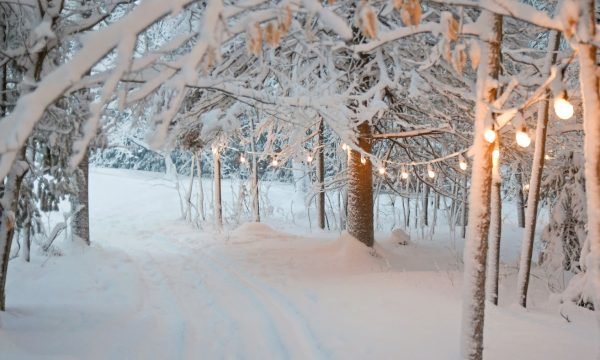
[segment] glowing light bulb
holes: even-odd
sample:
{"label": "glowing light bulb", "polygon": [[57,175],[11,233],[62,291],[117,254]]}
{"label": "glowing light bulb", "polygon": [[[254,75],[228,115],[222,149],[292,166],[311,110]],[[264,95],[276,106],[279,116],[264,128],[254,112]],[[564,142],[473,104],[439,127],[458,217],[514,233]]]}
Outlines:
{"label": "glowing light bulb", "polygon": [[531,143],[531,139],[527,132],[526,133],[526,129],[522,129],[516,132],[516,141],[518,145],[524,148],[528,147]]}
{"label": "glowing light bulb", "polygon": [[366,164],[367,161],[366,158],[361,156],[361,162],[363,165]]}
{"label": "glowing light bulb", "polygon": [[401,179],[405,180],[409,178],[409,173],[407,172],[405,167],[402,167],[400,175]]}
{"label": "glowing light bulb", "polygon": [[212,152],[215,156],[217,154],[219,150],[217,145],[214,145],[214,143],[211,147]]}
{"label": "glowing light bulb", "polygon": [[246,157],[245,159],[244,155],[240,155],[240,156],[239,160],[241,164],[245,164],[246,162]]}
{"label": "glowing light bulb", "polygon": [[272,166],[278,166],[278,164],[279,164],[277,159],[273,159],[272,162]]}
{"label": "glowing light bulb", "polygon": [[493,129],[489,128],[485,130],[484,135],[485,140],[489,143],[493,143],[496,139],[496,133]]}
{"label": "glowing light bulb", "polygon": [[379,166],[378,171],[380,175],[384,175],[385,173],[385,169],[384,167],[380,167]]}
{"label": "glowing light bulb", "polygon": [[348,147],[346,143],[342,143],[341,147],[345,152],[348,148]]}
{"label": "glowing light bulb", "polygon": [[308,155],[307,158],[307,162],[310,163],[313,161],[313,157],[310,155]]}
{"label": "glowing light bulb", "polygon": [[431,166],[432,165],[429,165],[427,170],[429,178],[434,178],[436,174]]}
{"label": "glowing light bulb", "polygon": [[529,190],[529,184],[525,184],[523,187],[524,190],[527,191]]}
{"label": "glowing light bulb", "polygon": [[459,166],[462,171],[466,171],[468,167],[468,165],[465,158],[461,155],[459,155]]}
{"label": "glowing light bulb", "polygon": [[556,114],[560,119],[565,120],[570,119],[574,114],[574,107],[569,101],[562,97],[556,97],[554,100],[554,105],[553,103],[554,110]]}

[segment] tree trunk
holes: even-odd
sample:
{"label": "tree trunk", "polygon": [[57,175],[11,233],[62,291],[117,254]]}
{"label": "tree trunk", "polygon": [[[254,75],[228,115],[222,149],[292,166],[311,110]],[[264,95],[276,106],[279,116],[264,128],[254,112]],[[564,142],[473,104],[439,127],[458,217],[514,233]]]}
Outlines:
{"label": "tree trunk", "polygon": [[461,340],[461,354],[464,359],[482,359],[485,303],[485,282],[488,233],[490,221],[490,201],[493,146],[484,139],[484,133],[487,127],[493,123],[492,115],[487,106],[496,99],[497,88],[493,85],[498,79],[502,30],[502,17],[483,10],[478,21],[488,25],[487,31],[480,35],[481,58],[477,74],[473,154],[474,152],[469,203],[469,220],[467,230],[464,253],[464,269],[463,306]]}
{"label": "tree trunk", "polygon": [[255,133],[255,126],[253,118],[251,118],[251,140],[252,162],[252,181],[251,185],[252,189],[252,204],[253,222],[260,222],[259,188],[258,173],[258,165],[256,152]]}
{"label": "tree trunk", "polygon": [[515,176],[515,180],[517,184],[517,208],[518,226],[521,228],[525,228],[525,205],[523,189],[522,171],[522,167],[519,163]]}
{"label": "tree trunk", "polygon": [[[15,230],[16,221],[15,216],[17,209],[19,195],[23,179],[27,171],[27,163],[24,161],[25,151],[24,147],[20,152],[17,160],[13,164],[6,179],[6,183],[3,196],[0,202],[0,212],[2,215],[0,219],[0,311],[5,311],[5,290],[8,264],[10,256],[10,251]],[[8,208],[3,208],[3,204]]]}
{"label": "tree trunk", "polygon": [[197,205],[199,214],[204,222],[206,219],[204,204],[204,192],[203,188],[202,169],[202,152],[198,151],[195,155],[197,171],[198,181],[198,194]]}
{"label": "tree trunk", "polygon": [[429,185],[423,182],[422,185],[423,190],[422,207],[423,205],[422,214],[422,226],[427,226],[429,225],[429,221],[428,217],[429,213],[429,195],[430,189]]}
{"label": "tree trunk", "polygon": [[[600,90],[598,81],[596,47],[588,44],[579,44],[580,76],[581,92],[583,100],[584,147],[585,161],[585,183],[587,198],[588,232],[588,237],[590,244],[590,253],[587,257],[586,264],[595,289],[595,305],[597,316],[600,323],[600,272],[600,123],[598,119],[600,115]],[[587,34],[581,34],[583,41],[592,41],[595,35],[595,0],[580,0],[582,13],[580,28],[587,30]]]}
{"label": "tree trunk", "polygon": [[221,228],[223,224],[222,213],[222,208],[221,185],[221,165],[220,152],[217,150],[213,151],[214,165],[213,173],[214,177],[214,215],[215,223],[218,228]]}
{"label": "tree trunk", "polygon": [[[372,164],[368,158],[363,165],[361,161],[362,156],[360,152],[351,149],[349,156],[348,167],[348,204],[347,227],[348,233],[371,248],[374,243],[373,212]],[[370,125],[366,122],[357,126],[358,134],[358,145],[365,153],[371,153],[371,145],[369,138],[371,131]]]}
{"label": "tree trunk", "polygon": [[319,123],[318,132],[318,141],[317,145],[318,151],[317,179],[319,190],[317,201],[318,215],[317,213],[318,221],[318,225],[320,229],[325,229],[325,191],[324,187],[325,173],[324,129],[324,122],[322,118]]}
{"label": "tree trunk", "polygon": [[[500,254],[502,215],[501,186],[500,167],[500,159],[493,159],[492,179],[491,202],[491,219],[489,235],[488,264],[488,270],[486,284],[486,299],[496,306],[498,302],[499,268],[500,262]],[[500,143],[498,134],[495,144],[495,148],[499,151]]]}
{"label": "tree trunk", "polygon": [[468,222],[468,182],[467,174],[465,173],[463,179],[462,208],[461,212],[462,218],[462,231],[461,236],[464,240],[465,239],[466,235],[466,230]]}
{"label": "tree trunk", "polygon": [[76,175],[78,189],[77,198],[74,197],[72,203],[72,211],[76,211],[72,219],[72,229],[74,237],[81,239],[86,245],[90,245],[89,213],[89,149],[84,150],[84,155],[81,161],[78,165],[79,174]]}
{"label": "tree trunk", "polygon": [[[518,301],[521,306],[526,307],[527,301],[527,296],[530,274],[535,231],[537,223],[537,210],[539,199],[540,188],[545,156],[545,147],[548,119],[549,101],[541,101],[538,106],[537,112],[537,116],[535,148],[534,152],[527,204],[525,230],[524,229],[519,269],[517,289],[518,293]],[[548,51],[544,65],[544,76],[549,76],[552,67],[556,60],[556,52],[560,43],[560,36],[556,31],[551,31],[549,36]]]}
{"label": "tree trunk", "polygon": [[24,231],[23,240],[23,244],[22,248],[21,257],[25,262],[30,262],[31,237],[31,217],[32,216],[28,215],[23,225],[23,233]]}

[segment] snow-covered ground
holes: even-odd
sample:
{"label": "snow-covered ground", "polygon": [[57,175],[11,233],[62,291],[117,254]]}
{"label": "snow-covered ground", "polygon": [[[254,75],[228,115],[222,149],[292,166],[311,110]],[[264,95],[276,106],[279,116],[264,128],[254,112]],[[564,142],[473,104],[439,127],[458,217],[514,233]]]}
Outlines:
{"label": "snow-covered ground", "polygon": [[[171,183],[158,174],[118,170],[94,169],[91,174],[92,248],[62,244],[66,255],[49,258],[34,254],[31,265],[14,259],[9,268],[7,312],[0,315],[0,359],[358,359],[454,359],[458,357],[462,278],[460,242],[455,246],[441,225],[433,240],[414,240],[404,247],[388,240],[389,232],[380,231],[375,253],[343,234],[307,230],[306,209],[291,217],[288,210],[303,204],[290,185],[273,184],[269,192],[272,214],[264,224],[246,224],[216,233],[208,224],[202,231],[180,220],[179,199]],[[505,265],[502,272],[499,308],[487,307],[485,359],[593,359],[598,350],[599,335],[593,312],[549,301],[544,281],[533,279],[532,309],[524,310],[514,305],[515,262],[521,234],[508,223],[503,239]],[[226,192],[236,187],[224,185]]]}

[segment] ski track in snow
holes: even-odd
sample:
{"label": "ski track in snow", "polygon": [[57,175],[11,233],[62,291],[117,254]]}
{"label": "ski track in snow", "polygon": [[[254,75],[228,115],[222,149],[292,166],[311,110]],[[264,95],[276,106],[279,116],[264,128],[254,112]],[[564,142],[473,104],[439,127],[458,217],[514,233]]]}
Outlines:
{"label": "ski track in snow", "polygon": [[[184,359],[192,358],[202,351],[196,347],[199,332],[195,327],[212,328],[215,332],[214,340],[221,345],[214,351],[228,357],[243,358],[243,354],[260,353],[268,357],[281,358],[316,359],[326,357],[304,316],[284,294],[235,268],[231,262],[209,251],[210,246],[191,248],[174,238],[168,238],[161,235],[153,244],[153,251],[144,251],[131,261],[136,264],[140,278],[144,286],[144,307],[159,310],[151,312],[168,328],[172,350],[171,354],[178,354],[177,358]],[[187,319],[186,314],[208,314],[200,319]],[[249,334],[255,334],[249,340]],[[206,321],[212,322],[208,327]]]}
{"label": "ski track in snow", "polygon": [[[74,249],[75,253],[53,259],[35,255],[31,264],[13,263],[8,282],[8,312],[0,315],[0,360],[45,359],[360,359],[368,358],[454,359],[457,353],[461,278],[455,254],[437,244],[427,242],[401,247],[385,241],[378,244],[377,250],[385,254],[386,268],[359,245],[327,233],[290,235],[263,225],[251,224],[227,234],[195,229],[189,224],[175,220],[179,211],[177,194],[167,183],[152,174],[94,169],[92,173],[92,194],[108,195],[92,198],[92,236],[95,240],[91,249]],[[568,324],[552,309],[515,309],[509,306],[489,309],[489,321],[486,325],[486,359],[524,358],[546,360],[570,357],[587,358],[594,353],[597,331],[587,312],[572,308],[565,309],[574,321]],[[501,299],[511,298],[511,280],[502,280]],[[273,187],[278,199],[290,200],[283,187]],[[279,228],[292,228],[284,223]]]}

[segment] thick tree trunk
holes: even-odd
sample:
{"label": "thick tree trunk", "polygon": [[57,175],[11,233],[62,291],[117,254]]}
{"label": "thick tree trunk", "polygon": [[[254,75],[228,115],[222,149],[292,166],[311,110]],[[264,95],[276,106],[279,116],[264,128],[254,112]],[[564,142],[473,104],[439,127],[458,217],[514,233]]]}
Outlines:
{"label": "thick tree trunk", "polygon": [[[368,158],[364,165],[361,161],[362,156],[360,152],[351,150],[349,155],[348,168],[348,204],[347,227],[348,233],[371,248],[374,243],[373,212],[373,201],[372,164]],[[370,125],[366,122],[357,126],[358,134],[358,146],[367,153],[371,153],[371,144],[369,138],[371,131]]]}
{"label": "thick tree trunk", "polygon": [[[488,270],[486,282],[486,299],[494,305],[498,304],[499,267],[500,263],[500,252],[502,220],[501,182],[500,171],[500,158],[493,159],[492,179],[491,202],[491,219],[489,235],[488,264]],[[500,143],[498,134],[494,148],[499,150]]]}
{"label": "thick tree trunk", "polygon": [[221,228],[223,224],[222,213],[222,206],[221,183],[221,162],[220,153],[218,150],[213,152],[214,166],[213,170],[214,192],[214,215],[215,223],[218,228]]}
{"label": "thick tree trunk", "polygon": [[320,229],[325,229],[325,191],[324,187],[325,173],[324,129],[324,122],[322,118],[319,123],[318,132],[318,140],[317,144],[318,152],[317,177],[319,192],[317,197],[318,219],[318,225]]}
{"label": "thick tree trunk", "polygon": [[86,149],[83,157],[81,161],[78,165],[78,170],[80,173],[76,175],[78,190],[77,197],[73,198],[72,205],[73,211],[77,211],[72,218],[72,230],[74,237],[81,239],[85,244],[90,245],[89,213],[89,149]]}
{"label": "thick tree trunk", "polygon": [[[10,256],[10,251],[15,230],[16,221],[15,216],[17,209],[18,200],[22,182],[27,170],[27,164],[24,160],[24,149],[20,151],[19,158],[13,164],[6,179],[6,183],[3,196],[0,202],[0,213],[2,214],[0,220],[0,311],[5,311],[5,290],[8,264]],[[7,207],[3,209],[2,204]]]}
{"label": "thick tree trunk", "polygon": [[469,218],[464,253],[464,267],[463,306],[461,340],[461,354],[464,359],[479,360],[483,355],[483,341],[485,302],[485,282],[488,233],[490,221],[490,200],[493,145],[487,143],[484,137],[484,131],[494,122],[488,107],[496,98],[497,89],[494,84],[498,79],[502,30],[502,17],[483,10],[478,21],[488,25],[488,31],[480,35],[481,58],[478,70],[477,77],[473,153],[473,166],[469,204]]}
{"label": "thick tree trunk", "polygon": [[[546,134],[547,130],[549,105],[548,101],[541,101],[538,106],[537,117],[535,147],[532,166],[532,170],[527,201],[526,220],[523,237],[517,285],[518,291],[518,301],[521,306],[526,307],[527,301],[527,295],[529,283],[535,231],[537,223],[537,212],[542,174],[544,165]],[[552,67],[556,60],[556,54],[560,41],[560,36],[556,31],[551,31],[549,36],[548,51],[543,70],[545,76],[549,75]]]}
{"label": "thick tree trunk", "polygon": [[[585,159],[585,183],[587,198],[588,232],[588,237],[590,244],[590,253],[587,257],[586,265],[595,290],[595,305],[597,316],[600,323],[600,272],[600,120],[600,91],[597,67],[596,47],[588,44],[579,44],[580,76],[581,92],[583,100],[584,147]],[[580,0],[583,15],[581,21],[580,28],[587,30],[587,34],[580,34],[583,41],[591,42],[595,35],[595,0]]]}

